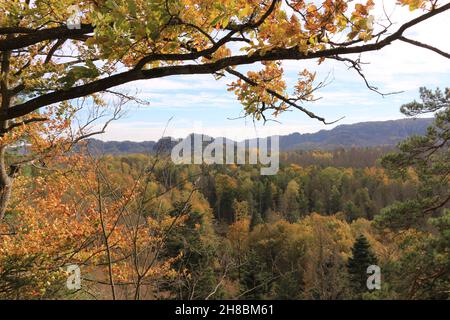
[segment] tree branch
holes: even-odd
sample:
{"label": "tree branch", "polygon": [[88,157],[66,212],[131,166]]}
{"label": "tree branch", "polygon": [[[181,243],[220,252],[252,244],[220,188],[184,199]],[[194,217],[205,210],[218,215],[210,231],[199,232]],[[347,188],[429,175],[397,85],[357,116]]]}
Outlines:
{"label": "tree branch", "polygon": [[48,118],[44,117],[36,117],[38,118],[33,118],[10,124],[9,126],[4,129],[0,130],[0,134],[3,134],[10,131],[15,128],[20,126],[35,122],[40,122],[49,120]]}
{"label": "tree branch", "polygon": [[443,51],[430,45],[425,44],[415,40],[409,39],[403,36],[402,36],[398,38],[400,40],[413,45],[416,46],[430,50],[443,56],[448,59],[450,59],[450,54]]}
{"label": "tree branch", "polygon": [[[335,123],[338,121],[342,119],[342,118],[332,122],[328,122],[322,117],[318,116],[312,112],[301,106],[297,104],[288,98],[270,89],[266,89],[266,92],[282,101],[287,104],[301,111],[306,114],[311,118],[316,119],[322,122],[327,125]],[[237,71],[227,67],[226,71],[231,74],[241,79],[252,86],[257,86],[258,84],[254,81]]]}
{"label": "tree branch", "polygon": [[[212,74],[227,67],[248,64],[263,61],[286,60],[308,60],[320,58],[326,58],[341,55],[354,54],[379,50],[389,45],[396,40],[400,39],[405,30],[445,11],[450,9],[450,3],[449,3],[414,19],[404,24],[394,33],[379,42],[356,46],[332,48],[314,52],[303,53],[297,47],[287,48],[276,48],[268,52],[258,51],[250,56],[246,55],[240,55],[223,58],[211,63],[180,65],[154,68],[149,70],[143,70],[133,69],[97,80],[90,83],[77,86],[64,90],[57,90],[11,107],[0,115],[0,121],[23,116],[39,108],[64,101],[81,97],[106,90],[110,88],[136,80],[160,78],[175,75],[198,74]],[[45,34],[39,36],[48,40],[49,35]],[[56,38],[68,37],[67,32],[63,35],[60,35]],[[93,30],[85,26],[86,31]]]}
{"label": "tree branch", "polygon": [[27,34],[12,38],[8,39],[0,40],[0,51],[11,50],[23,48],[32,45],[36,44],[43,41],[50,40],[65,39],[63,38],[72,39],[80,39],[80,37],[83,37],[90,33],[93,33],[95,29],[92,25],[82,24],[80,29],[69,29],[65,26],[57,27],[46,29],[40,30],[36,30]]}

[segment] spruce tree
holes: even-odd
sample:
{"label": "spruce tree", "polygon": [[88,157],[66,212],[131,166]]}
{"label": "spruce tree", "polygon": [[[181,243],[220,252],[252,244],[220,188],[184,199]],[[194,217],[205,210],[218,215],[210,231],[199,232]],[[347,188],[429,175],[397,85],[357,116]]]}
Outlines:
{"label": "spruce tree", "polygon": [[362,293],[368,291],[366,283],[368,275],[367,274],[367,270],[368,266],[376,264],[377,260],[371,249],[371,247],[367,239],[362,235],[360,235],[355,242],[352,249],[352,257],[349,258],[347,265],[349,275],[350,285],[353,291],[356,295],[356,297],[360,298]]}

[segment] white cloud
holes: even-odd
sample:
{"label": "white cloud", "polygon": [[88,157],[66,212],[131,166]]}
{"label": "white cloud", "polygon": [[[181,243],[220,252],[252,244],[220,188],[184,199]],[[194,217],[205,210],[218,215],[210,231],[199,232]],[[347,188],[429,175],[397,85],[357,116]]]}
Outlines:
{"label": "white cloud", "polygon": [[184,75],[172,78],[162,78],[136,81],[122,86],[120,87],[125,90],[132,90],[138,89],[144,93],[149,93],[173,91],[181,91],[204,90],[217,90],[226,88],[227,79],[222,78],[216,81],[212,75]]}
{"label": "white cloud", "polygon": [[[391,45],[386,47],[379,51],[363,53],[360,61],[369,63],[362,65],[364,73],[368,80],[385,92],[405,90],[415,90],[422,85],[437,86],[446,84],[450,70],[450,63],[447,59],[433,52],[397,40]],[[450,43],[448,35],[448,22],[450,18],[450,12],[445,12],[413,27],[405,32],[406,37],[432,45],[446,52],[450,52]],[[328,72],[332,71],[335,79],[334,83],[346,82],[360,84],[362,80],[354,70],[349,69],[342,63],[334,61],[327,61],[318,67],[316,61],[286,61],[283,66],[293,81],[297,72],[306,67],[312,70],[317,70],[319,75],[318,80],[323,79]],[[398,22],[390,28],[395,31],[401,24],[412,19],[423,12],[419,11],[410,12],[406,6],[402,8],[396,5],[394,1],[384,1],[386,12],[392,12],[391,20]],[[375,17],[383,18],[382,0],[377,0],[376,4]],[[354,55],[349,57],[358,58]],[[343,92],[340,87],[339,92]]]}
{"label": "white cloud", "polygon": [[[201,132],[213,136],[224,136],[238,140],[250,137],[297,132],[305,133],[331,128],[296,111],[281,116],[282,124],[270,123],[264,126],[258,122],[256,131],[251,121],[246,120],[226,121],[227,116],[238,117],[242,108],[235,99],[234,94],[226,91],[229,78],[217,81],[210,75],[196,75],[140,81],[120,87],[125,91],[132,93],[137,90],[139,98],[150,101],[150,106],[135,111],[144,117],[142,121],[129,120],[125,119],[112,124],[102,139],[107,140],[154,140],[160,138],[165,125],[164,121],[144,121],[148,118],[161,120],[171,117],[171,110],[182,115],[170,124],[166,134],[181,137],[193,132]],[[331,71],[334,81],[318,94],[322,99],[308,107],[313,111],[331,120],[342,115],[347,117],[338,124],[391,119],[400,117],[398,110],[401,104],[416,97],[418,87],[425,85],[431,87],[448,85],[450,81],[450,64],[447,59],[433,52],[397,41],[391,45],[379,51],[361,54],[361,60],[370,64],[363,65],[364,73],[370,83],[378,87],[380,91],[387,92],[404,90],[405,93],[388,97],[383,99],[365,87],[363,81],[354,70],[349,69],[342,63],[328,60],[318,67],[317,61],[285,61],[283,64],[290,87],[296,82],[297,73],[305,68],[318,71],[318,80],[323,80]],[[448,35],[450,12],[445,12],[406,31],[405,36],[437,47],[450,53],[450,43]],[[395,30],[403,23],[422,13],[418,11],[412,13],[406,8],[397,7],[394,0],[384,0],[386,11],[392,14],[391,20],[398,22],[390,30]],[[376,0],[375,16],[379,18],[384,16],[381,0]],[[205,125],[200,129],[190,124],[197,119],[202,120]],[[257,69],[256,66],[240,66],[239,70]]]}

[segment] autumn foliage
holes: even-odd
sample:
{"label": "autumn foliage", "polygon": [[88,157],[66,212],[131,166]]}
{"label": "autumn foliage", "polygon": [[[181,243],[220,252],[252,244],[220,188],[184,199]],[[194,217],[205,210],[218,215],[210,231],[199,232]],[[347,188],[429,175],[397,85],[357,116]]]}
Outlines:
{"label": "autumn foliage", "polygon": [[[317,99],[316,92],[326,84],[312,70],[300,68],[294,87],[288,87],[282,63],[287,60],[323,62],[330,59],[350,66],[370,90],[383,94],[365,78],[360,61],[355,55],[376,51],[400,41],[449,57],[448,53],[403,36],[407,30],[450,9],[450,3],[438,0],[397,0],[396,5],[416,12],[401,26],[389,20],[386,26],[374,15],[375,1],[328,0],[316,1],[292,0],[50,0],[22,1],[0,0],[0,298],[13,299],[97,298],[102,299],[246,299],[250,298],[267,299],[448,299],[449,272],[448,149],[449,92],[422,90],[423,103],[415,102],[404,107],[406,116],[438,111],[435,122],[424,137],[415,137],[402,144],[398,153],[387,156],[383,162],[388,171],[374,164],[343,168],[337,165],[301,165],[286,161],[276,177],[261,177],[253,166],[174,166],[163,154],[119,156],[90,154],[80,142],[105,131],[110,122],[118,119],[126,101],[144,102],[112,88],[135,81],[185,75],[210,74],[216,78],[231,77],[228,88],[243,105],[244,115],[263,120],[293,108],[326,124],[331,123],[304,105]],[[363,234],[365,251],[372,252],[385,272],[386,285],[379,291],[356,291],[349,283],[354,270],[346,270]],[[81,266],[83,286],[75,291],[65,287],[68,264]],[[332,162],[330,152],[312,151],[307,157]],[[291,159],[297,156],[286,154],[282,158]]]}

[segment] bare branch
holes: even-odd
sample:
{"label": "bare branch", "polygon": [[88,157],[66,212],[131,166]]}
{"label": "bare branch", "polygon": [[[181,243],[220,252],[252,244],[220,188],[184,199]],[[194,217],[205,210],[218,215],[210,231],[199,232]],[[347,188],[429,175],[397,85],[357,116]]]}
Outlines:
{"label": "bare branch", "polygon": [[356,70],[359,75],[363,80],[365,84],[368,89],[375,92],[383,97],[390,95],[402,93],[404,91],[402,91],[383,93],[378,90],[378,88],[370,84],[364,74],[361,67],[361,62],[359,58],[357,60],[353,60],[349,58],[344,58],[337,56],[333,57],[330,57],[330,59],[334,59],[339,61],[346,62],[350,63],[349,69],[351,68],[355,70]]}
{"label": "bare branch", "polygon": [[402,36],[398,39],[400,40],[413,45],[416,46],[430,50],[439,54],[443,56],[448,59],[450,59],[450,54],[443,51],[430,45],[425,44],[418,41],[409,39],[403,36]]}
{"label": "bare branch", "polygon": [[[316,119],[322,122],[327,125],[335,123],[344,118],[339,119],[331,122],[327,122],[323,117],[318,116],[312,112],[294,102],[294,101],[270,89],[266,89],[267,92],[273,96],[279,99],[285,103],[301,111],[306,114],[311,118]],[[249,84],[253,86],[257,86],[258,84],[254,81],[241,73],[231,68],[226,68],[226,71],[231,74],[239,78]]]}

